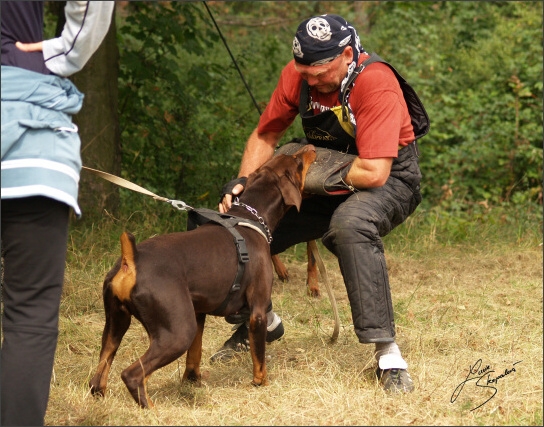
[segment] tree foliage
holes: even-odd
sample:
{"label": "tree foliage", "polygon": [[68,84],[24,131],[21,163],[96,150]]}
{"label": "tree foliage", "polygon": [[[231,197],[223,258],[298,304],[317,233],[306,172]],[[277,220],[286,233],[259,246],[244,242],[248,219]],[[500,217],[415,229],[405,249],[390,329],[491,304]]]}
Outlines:
{"label": "tree foliage", "polygon": [[[128,2],[127,6],[119,11],[118,38],[120,53],[119,103],[123,146],[123,176],[159,194],[181,199],[192,205],[215,207],[223,184],[236,175],[245,142],[273,90],[282,67],[292,58],[291,44],[294,31],[300,21],[314,14],[339,13],[358,28],[363,46],[370,52],[375,51],[394,66],[415,88],[425,105],[431,119],[431,132],[421,140],[424,204],[428,208],[437,206],[462,212],[500,204],[542,203],[542,6],[536,2],[207,2],[234,58],[233,62],[203,2]],[[302,135],[298,120],[284,138]],[[140,195],[126,194],[124,200],[130,204],[136,203]],[[244,86],[240,72],[248,84],[249,90]]]}
{"label": "tree foliage", "polygon": [[421,141],[423,153],[421,161],[426,180],[424,188],[426,198],[432,203],[451,203],[466,207],[479,202],[495,204],[510,202],[541,201],[542,149],[542,8],[540,4],[529,2],[412,2],[376,4],[372,38],[379,42],[382,53],[400,67],[419,92],[431,116],[431,133]]}
{"label": "tree foliage", "polygon": [[[121,53],[119,86],[121,127],[123,143],[123,175],[156,193],[172,198],[177,198],[190,194],[197,197],[210,191],[210,186],[221,178],[210,172],[205,180],[203,172],[205,168],[213,169],[213,161],[205,162],[206,157],[213,148],[199,122],[198,115],[203,99],[207,99],[217,82],[207,76],[214,68],[213,63],[208,69],[189,57],[199,58],[204,50],[211,49],[218,36],[208,27],[197,27],[203,22],[200,4],[180,2],[129,2],[125,11],[126,17],[118,34]],[[220,147],[222,151],[228,147]]]}

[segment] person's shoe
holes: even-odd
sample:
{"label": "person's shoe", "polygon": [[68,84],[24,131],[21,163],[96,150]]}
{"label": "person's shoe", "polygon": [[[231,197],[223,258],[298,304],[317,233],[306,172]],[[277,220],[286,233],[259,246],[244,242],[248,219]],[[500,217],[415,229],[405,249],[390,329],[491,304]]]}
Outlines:
{"label": "person's shoe", "polygon": [[280,317],[275,313],[273,313],[274,319],[268,327],[267,325],[267,330],[266,343],[270,343],[279,339],[284,335],[284,329],[283,324]]}
{"label": "person's shoe", "polygon": [[376,375],[385,391],[390,392],[397,392],[408,393],[414,391],[414,385],[412,380],[409,374],[406,369],[388,369],[384,370],[377,368]]}
{"label": "person's shoe", "polygon": [[[211,356],[210,360],[212,363],[220,361],[222,362],[226,362],[232,359],[237,353],[246,352],[249,350],[249,335],[248,328],[245,323],[240,324],[232,335],[215,354]],[[266,342],[269,343],[280,339],[284,334],[284,329],[283,324],[279,316],[274,313],[274,320],[267,328]]]}
{"label": "person's shoe", "polygon": [[244,323],[240,324],[232,335],[223,345],[216,353],[211,356],[210,360],[212,363],[220,361],[222,362],[226,362],[230,360],[234,357],[236,353],[247,352],[249,349],[249,338],[248,329]]}

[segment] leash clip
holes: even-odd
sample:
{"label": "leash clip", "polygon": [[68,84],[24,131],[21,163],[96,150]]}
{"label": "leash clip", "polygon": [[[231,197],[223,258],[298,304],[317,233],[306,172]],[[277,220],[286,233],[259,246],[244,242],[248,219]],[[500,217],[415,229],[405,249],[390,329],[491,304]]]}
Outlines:
{"label": "leash clip", "polygon": [[177,200],[167,200],[167,202],[173,206],[175,208],[179,210],[183,210],[188,211],[188,210],[192,210],[195,208],[193,208],[185,203],[185,202]]}

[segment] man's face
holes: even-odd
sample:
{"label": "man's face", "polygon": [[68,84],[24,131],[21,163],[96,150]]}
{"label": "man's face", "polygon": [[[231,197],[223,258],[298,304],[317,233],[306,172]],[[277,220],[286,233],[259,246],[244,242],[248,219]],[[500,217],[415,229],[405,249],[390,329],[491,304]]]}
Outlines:
{"label": "man's face", "polygon": [[311,87],[322,93],[330,93],[339,89],[341,83],[347,72],[348,66],[352,61],[353,59],[352,51],[349,45],[339,56],[329,63],[317,66],[311,66],[299,64],[295,62],[295,70],[300,73],[303,79],[306,80]]}

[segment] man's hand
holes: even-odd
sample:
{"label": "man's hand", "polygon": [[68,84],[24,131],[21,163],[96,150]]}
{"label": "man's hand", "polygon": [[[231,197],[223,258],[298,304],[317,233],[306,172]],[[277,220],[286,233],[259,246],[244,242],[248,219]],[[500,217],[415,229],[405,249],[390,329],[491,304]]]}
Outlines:
{"label": "man's hand", "polygon": [[42,51],[43,42],[39,41],[41,42],[32,43],[28,43],[16,42],[15,45],[18,49],[24,52],[33,52]]}
{"label": "man's hand", "polygon": [[247,181],[247,177],[239,177],[225,184],[222,190],[221,198],[218,207],[220,213],[226,213],[231,208],[232,202],[233,197],[240,195],[244,191],[245,185]]}
{"label": "man's hand", "polygon": [[256,127],[246,143],[239,171],[240,177],[229,182],[223,188],[219,204],[219,212],[226,213],[231,207],[233,197],[238,196],[243,192],[247,181],[247,177],[273,156],[274,149],[284,132],[276,133],[259,134]]}

